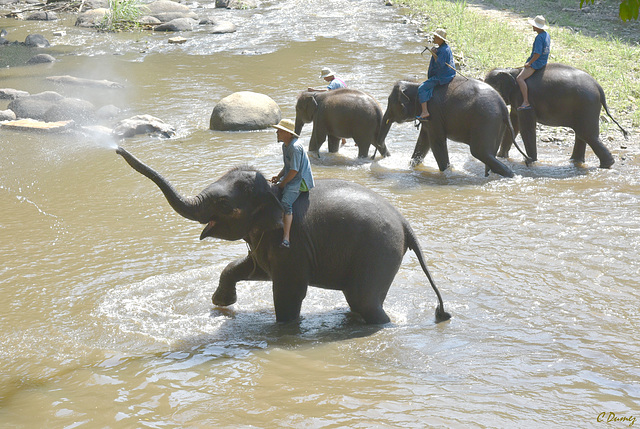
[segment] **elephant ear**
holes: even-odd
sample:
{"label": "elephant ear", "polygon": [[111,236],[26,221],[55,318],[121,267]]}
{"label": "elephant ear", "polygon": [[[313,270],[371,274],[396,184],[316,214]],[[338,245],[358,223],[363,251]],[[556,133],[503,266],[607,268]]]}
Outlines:
{"label": "elephant ear", "polygon": [[504,70],[497,73],[496,80],[498,84],[498,88],[496,88],[504,100],[507,105],[511,104],[512,95],[515,91],[519,91],[518,85],[515,78],[508,70]]}
{"label": "elephant ear", "polygon": [[253,228],[259,231],[265,231],[283,228],[283,216],[284,210],[281,204],[274,194],[270,192],[265,192],[259,197],[257,205],[252,214],[254,221]]}

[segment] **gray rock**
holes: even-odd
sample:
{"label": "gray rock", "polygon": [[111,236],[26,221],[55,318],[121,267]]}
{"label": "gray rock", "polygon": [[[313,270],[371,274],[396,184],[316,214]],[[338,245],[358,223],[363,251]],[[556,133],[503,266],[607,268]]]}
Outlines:
{"label": "gray rock", "polygon": [[197,22],[190,18],[178,18],[162,24],[158,25],[154,27],[154,31],[176,32],[183,31],[192,31]]}
{"label": "gray rock", "polygon": [[139,24],[145,26],[153,26],[161,24],[162,22],[158,19],[152,16],[146,15],[139,18],[138,21]]}
{"label": "gray rock", "polygon": [[137,134],[159,134],[168,138],[175,135],[175,128],[167,124],[161,120],[150,115],[138,115],[122,121],[113,129],[113,134],[118,137],[131,137]]}
{"label": "gray rock", "polygon": [[11,121],[16,119],[16,117],[15,113],[11,110],[7,109],[9,110],[0,110],[0,121]]}
{"label": "gray rock", "polygon": [[215,4],[216,8],[237,9],[252,9],[257,7],[257,2],[254,0],[216,0]]}
{"label": "gray rock", "polygon": [[56,92],[48,91],[42,93],[20,97],[10,102],[7,108],[14,112],[17,118],[29,118],[39,120],[43,120],[47,111],[57,103],[64,99],[64,97]]}
{"label": "gray rock", "polygon": [[103,19],[105,15],[110,11],[105,8],[98,8],[96,9],[90,10],[82,13],[78,15],[76,19],[75,26],[86,27],[94,27],[98,26]]}
{"label": "gray rock", "polygon": [[197,15],[186,6],[172,1],[164,0],[158,0],[140,7],[142,14],[152,16],[164,23],[180,18],[188,18],[197,19]]}
{"label": "gray rock", "polygon": [[246,91],[234,93],[222,99],[214,108],[210,118],[210,129],[222,131],[244,131],[264,129],[276,124],[279,122],[282,116],[281,111],[277,103],[267,95]]}
{"label": "gray rock", "polygon": [[237,31],[237,26],[234,24],[228,21],[221,21],[216,23],[211,31],[212,34],[221,34],[232,33]]}
{"label": "gray rock", "polygon": [[0,89],[0,99],[5,99],[14,100],[20,97],[28,96],[29,94],[28,92],[9,88],[3,88],[5,89]]}
{"label": "gray rock", "polygon": [[121,109],[113,105],[107,105],[100,108],[96,111],[96,117],[100,120],[110,120],[116,117],[121,113]]}
{"label": "gray rock", "polygon": [[36,64],[47,63],[51,63],[56,61],[54,57],[48,54],[38,54],[28,60],[26,64]]}
{"label": "gray rock", "polygon": [[95,106],[91,103],[84,100],[72,98],[65,98],[54,104],[44,113],[44,121],[49,122],[54,122],[72,120],[76,123],[81,124],[92,124],[96,122],[95,111]]}
{"label": "gray rock", "polygon": [[49,47],[50,45],[49,41],[41,35],[37,34],[32,34],[27,36],[24,43],[26,46],[33,47],[42,48]]}
{"label": "gray rock", "polygon": [[58,17],[56,13],[52,11],[38,11],[29,15],[26,19],[27,20],[53,21],[58,19]]}

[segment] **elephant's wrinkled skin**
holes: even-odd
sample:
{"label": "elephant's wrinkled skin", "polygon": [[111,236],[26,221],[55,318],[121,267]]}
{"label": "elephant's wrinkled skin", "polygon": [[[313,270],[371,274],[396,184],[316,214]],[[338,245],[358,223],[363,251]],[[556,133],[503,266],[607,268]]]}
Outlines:
{"label": "elephant's wrinkled skin", "polygon": [[[431,120],[423,121],[411,161],[414,166],[421,162],[431,149],[441,172],[450,166],[446,139],[468,144],[472,155],[486,165],[486,174],[490,170],[503,176],[512,177],[513,171],[495,157],[504,134],[514,137],[509,122],[508,109],[500,96],[492,87],[478,80],[457,76],[449,84],[436,87],[428,104]],[[399,81],[393,87],[383,119],[383,126],[379,138],[379,142],[385,139],[392,124],[413,121],[420,112],[420,107],[416,97],[419,83],[407,81]]]}
{"label": "elephant's wrinkled skin", "polygon": [[314,122],[308,150],[317,153],[324,142],[328,137],[329,152],[333,153],[338,152],[341,138],[353,138],[359,149],[358,157],[367,157],[370,145],[377,148],[382,156],[388,156],[389,153],[383,141],[379,143],[378,136],[380,131],[382,116],[382,110],[379,104],[373,97],[359,90],[345,88],[323,92],[303,92],[298,96],[296,107],[295,133],[300,134],[305,123]]}
{"label": "elephant's wrinkled skin", "polygon": [[[520,131],[528,156],[534,160],[537,160],[536,137],[536,123],[552,126],[563,126],[571,128],[575,131],[575,143],[571,160],[581,163],[585,161],[586,143],[590,146],[600,161],[600,168],[610,168],[615,162],[612,155],[599,138],[599,121],[601,105],[627,137],[627,133],[611,116],[607,107],[603,89],[592,76],[581,70],[563,64],[549,63],[546,67],[537,71],[527,80],[529,99],[532,109],[518,112],[516,108],[522,104],[523,98],[516,81],[520,69],[494,69],[487,73],[484,80],[499,92],[506,103],[511,106],[511,119],[516,135]],[[507,157],[512,142],[504,139],[497,156]]]}
{"label": "elephant's wrinkled skin", "polygon": [[390,321],[382,306],[388,290],[408,248],[414,251],[438,298],[439,304],[436,310],[436,321],[448,320],[451,316],[445,312],[441,297],[426,267],[419,244],[409,224],[399,212],[384,199],[372,191],[359,185],[339,180],[317,180],[316,187],[306,194],[302,194],[294,204],[294,220],[291,232],[291,249],[284,249],[279,246],[282,239],[282,207],[275,195],[275,190],[258,171],[246,167],[231,170],[194,197],[184,198],[160,175],[121,148],[116,151],[136,170],[150,179],[161,189],[172,208],[182,216],[206,225],[199,238],[213,237],[228,240],[244,240],[250,245],[250,254],[229,264],[221,273],[219,285],[212,298],[213,304],[225,306],[236,302],[236,283],[245,280],[272,280],[276,318],[280,323],[298,319],[308,285],[342,291],[351,309],[362,316],[367,323],[382,324]]}

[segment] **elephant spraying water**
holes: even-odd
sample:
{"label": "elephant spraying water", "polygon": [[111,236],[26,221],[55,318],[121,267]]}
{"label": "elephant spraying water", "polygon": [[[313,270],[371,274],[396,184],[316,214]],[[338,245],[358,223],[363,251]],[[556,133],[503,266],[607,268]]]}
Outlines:
{"label": "elephant spraying water", "polygon": [[160,189],[173,209],[183,217],[206,225],[199,239],[210,237],[228,240],[246,240],[250,249],[249,255],[232,262],[221,273],[218,287],[212,297],[214,305],[228,306],[236,302],[236,285],[240,280],[272,281],[276,321],[285,322],[297,319],[309,285],[322,288],[342,291],[352,311],[359,314],[366,323],[383,324],[391,321],[383,309],[385,297],[408,249],[413,250],[437,297],[436,322],[450,319],[450,314],[445,311],[442,298],[426,266],[420,246],[411,227],[406,220],[390,203],[369,189],[353,183],[339,180],[318,180],[315,187],[294,203],[294,220],[291,232],[291,249],[284,249],[279,246],[282,239],[282,207],[276,196],[276,191],[258,171],[247,167],[232,169],[197,195],[189,198],[182,197],[163,177],[121,147],[116,152],[124,158],[131,167],[153,181]]}

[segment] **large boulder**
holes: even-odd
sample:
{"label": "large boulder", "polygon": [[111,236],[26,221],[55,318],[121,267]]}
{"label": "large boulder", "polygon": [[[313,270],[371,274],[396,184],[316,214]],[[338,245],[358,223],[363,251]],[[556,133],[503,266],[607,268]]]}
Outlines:
{"label": "large boulder", "polygon": [[4,89],[0,89],[0,99],[7,99],[12,100],[16,99],[20,97],[28,96],[29,94],[28,92],[14,89],[10,88],[2,88]]}
{"label": "large boulder", "polygon": [[175,128],[159,119],[150,115],[138,115],[127,119],[123,120],[114,128],[113,133],[116,136],[121,138],[126,137],[131,137],[137,134],[159,134],[167,138],[175,135]]}
{"label": "large boulder", "polygon": [[281,111],[277,103],[267,95],[246,91],[234,93],[222,99],[214,108],[210,118],[210,129],[222,131],[241,131],[258,130],[267,128],[278,123],[282,116]]}
{"label": "large boulder", "polygon": [[191,11],[188,6],[167,0],[158,0],[140,7],[142,14],[152,16],[164,23],[180,18],[186,18],[197,19],[197,14]]}
{"label": "large boulder", "polygon": [[49,108],[44,115],[44,121],[49,122],[54,122],[72,120],[76,123],[81,124],[92,124],[96,122],[96,110],[93,104],[85,100],[70,98],[64,98]]}
{"label": "large boulder", "polygon": [[97,8],[82,13],[78,15],[76,19],[75,26],[86,27],[95,27],[99,25],[103,20],[106,15],[110,11],[106,8]]}
{"label": "large boulder", "polygon": [[40,48],[45,48],[50,46],[50,44],[48,40],[43,36],[38,34],[32,34],[27,36],[24,43],[26,46]]}
{"label": "large boulder", "polygon": [[9,103],[8,108],[14,112],[18,118],[30,118],[39,120],[43,120],[47,111],[57,103],[65,98],[61,95],[52,91],[47,91],[37,94],[24,96],[17,98]]}
{"label": "large boulder", "polygon": [[57,12],[49,11],[44,11],[40,10],[42,11],[37,11],[27,16],[26,20],[52,21],[59,19],[56,13]]}
{"label": "large boulder", "polygon": [[50,63],[55,62],[55,58],[52,56],[48,54],[37,54],[29,59],[26,64],[35,64]]}
{"label": "large boulder", "polygon": [[215,8],[238,9],[252,9],[257,7],[257,2],[254,0],[215,0]]}
{"label": "large boulder", "polygon": [[9,110],[0,110],[0,121],[12,121],[16,119],[16,115],[13,111],[8,109]]}
{"label": "large boulder", "polygon": [[177,18],[165,23],[158,25],[154,27],[154,31],[178,32],[183,31],[192,31],[194,27],[198,22],[191,18]]}

